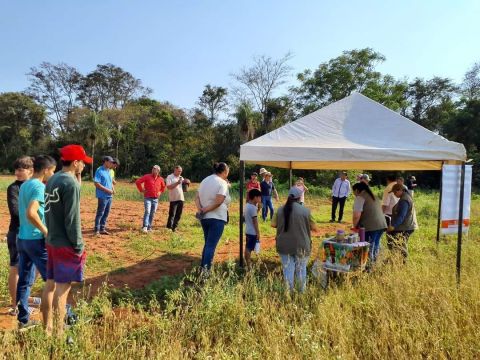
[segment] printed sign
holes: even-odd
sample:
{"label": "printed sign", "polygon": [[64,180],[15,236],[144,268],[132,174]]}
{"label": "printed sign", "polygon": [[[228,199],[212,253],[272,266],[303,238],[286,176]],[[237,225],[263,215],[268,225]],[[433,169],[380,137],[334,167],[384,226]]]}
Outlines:
{"label": "printed sign", "polygon": [[[461,169],[461,165],[444,165],[442,171],[442,192],[441,215],[441,234],[458,234],[459,205],[460,195]],[[465,172],[464,194],[463,215],[463,232],[467,234],[470,224],[470,206],[471,194],[472,172],[472,165],[465,165]]]}

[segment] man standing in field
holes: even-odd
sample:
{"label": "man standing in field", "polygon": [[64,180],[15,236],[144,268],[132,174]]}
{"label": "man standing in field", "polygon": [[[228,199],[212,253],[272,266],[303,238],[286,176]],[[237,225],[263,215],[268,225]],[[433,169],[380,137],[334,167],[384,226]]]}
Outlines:
{"label": "man standing in field", "polygon": [[116,184],[116,171],[120,163],[119,159],[115,157],[114,159],[113,157],[113,165],[111,169],[110,170],[110,174],[112,179],[112,183],[114,187]]}
{"label": "man standing in field", "polygon": [[15,181],[7,187],[7,200],[10,216],[10,223],[7,235],[7,241],[10,263],[8,282],[9,290],[11,298],[11,309],[9,310],[9,314],[15,316],[17,313],[16,295],[18,279],[18,260],[19,258],[16,244],[19,231],[20,224],[18,206],[18,198],[21,185],[31,177],[33,173],[33,161],[31,157],[27,156],[23,156],[14,161]]}
{"label": "man standing in field", "polygon": [[46,293],[49,299],[53,299],[53,313],[49,310],[45,325],[45,331],[50,335],[55,331],[57,335],[62,335],[67,298],[71,288],[71,282],[83,282],[84,267],[86,256],[81,230],[80,209],[80,184],[76,178],[82,173],[86,163],[92,164],[92,158],[87,156],[82,146],[78,145],[67,145],[60,150],[63,167],[61,171],[52,176],[46,185],[45,200],[45,207],[46,223],[49,231],[46,239],[48,256]]}
{"label": "man standing in field", "polygon": [[[29,320],[30,315],[28,303],[31,289],[35,279],[35,267],[40,274],[43,280],[46,281],[47,263],[47,251],[45,245],[45,239],[48,233],[44,218],[45,196],[45,187],[44,183],[53,175],[56,167],[56,161],[50,156],[42,155],[35,157],[33,165],[34,172],[32,178],[23,183],[20,189],[18,206],[19,210],[20,228],[17,243],[17,248],[19,256],[19,267],[18,265],[19,276],[16,299],[18,304],[18,314],[19,328],[24,329],[38,324],[34,321]],[[46,321],[51,303],[51,299],[49,299],[44,288],[42,295],[41,308],[44,323]]]}
{"label": "man standing in field", "polygon": [[347,198],[350,192],[350,183],[347,179],[347,172],[342,172],[339,178],[336,179],[332,187],[332,203],[331,218],[330,222],[335,222],[336,216],[336,210],[338,205],[340,205],[339,210],[338,223],[342,222],[344,210],[344,206]]}
{"label": "man standing in field", "polygon": [[114,161],[112,157],[106,156],[103,160],[103,165],[96,170],[94,178],[94,182],[96,189],[96,196],[98,200],[98,205],[95,220],[95,225],[94,229],[95,235],[101,235],[99,234],[109,235],[109,233],[106,229],[106,225],[112,203],[112,199],[114,192],[113,182],[110,171],[114,166]]}
{"label": "man standing in field", "polygon": [[166,185],[169,192],[169,200],[170,204],[169,209],[169,213],[166,227],[170,229],[175,232],[181,217],[183,209],[184,201],[184,195],[182,187],[183,177],[181,176],[182,170],[181,166],[175,166],[173,173],[168,176],[166,180]]}
{"label": "man standing in field", "polygon": [[152,230],[153,221],[158,205],[158,199],[161,194],[165,191],[165,183],[163,179],[160,175],[161,170],[159,165],[154,165],[150,174],[147,174],[136,180],[136,184],[137,188],[140,192],[144,194],[144,212],[142,232],[146,233]]}

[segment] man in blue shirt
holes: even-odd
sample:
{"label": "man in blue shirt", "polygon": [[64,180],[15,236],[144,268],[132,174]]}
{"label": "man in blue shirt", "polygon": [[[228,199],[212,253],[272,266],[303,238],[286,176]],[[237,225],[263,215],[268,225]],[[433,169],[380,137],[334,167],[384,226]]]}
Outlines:
{"label": "man in blue shirt", "polygon": [[[19,264],[18,266],[19,278],[17,286],[18,320],[20,329],[26,328],[37,324],[29,319],[29,314],[28,300],[31,288],[35,279],[35,267],[46,282],[47,253],[45,243],[45,239],[48,233],[45,223],[44,213],[45,195],[45,187],[44,183],[53,175],[56,167],[56,161],[49,156],[40,155],[35,157],[33,166],[34,170],[33,177],[29,180],[22,184],[19,194],[18,205],[20,225],[17,246],[19,257]],[[41,307],[44,323],[45,323],[52,305],[44,288],[42,295]]]}
{"label": "man in blue shirt", "polygon": [[106,224],[111,207],[113,194],[115,193],[111,176],[110,171],[114,166],[114,159],[109,156],[105,156],[103,160],[103,165],[96,170],[94,178],[94,182],[96,189],[96,196],[98,200],[98,205],[95,220],[95,235],[101,235],[99,234],[109,235],[109,233],[106,229]]}
{"label": "man in blue shirt", "polygon": [[344,206],[347,198],[350,192],[350,183],[347,179],[347,172],[342,172],[339,178],[336,179],[333,185],[332,190],[332,205],[331,218],[330,222],[335,222],[337,205],[340,205],[338,220],[338,223],[341,223],[343,218]]}

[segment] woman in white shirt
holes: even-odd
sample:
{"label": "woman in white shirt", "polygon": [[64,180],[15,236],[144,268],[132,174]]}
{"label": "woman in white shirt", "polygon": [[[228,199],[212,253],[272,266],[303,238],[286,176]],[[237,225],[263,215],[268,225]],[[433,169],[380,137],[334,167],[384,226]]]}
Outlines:
{"label": "woman in white shirt", "polygon": [[224,227],[228,220],[228,206],[231,201],[229,193],[229,188],[227,180],[229,172],[229,166],[225,163],[221,162],[214,165],[214,174],[207,177],[201,182],[199,189],[196,195],[195,202],[199,213],[198,214],[201,219],[201,223],[204,234],[205,243],[202,254],[201,267],[209,269],[212,263],[216,247],[223,233]]}

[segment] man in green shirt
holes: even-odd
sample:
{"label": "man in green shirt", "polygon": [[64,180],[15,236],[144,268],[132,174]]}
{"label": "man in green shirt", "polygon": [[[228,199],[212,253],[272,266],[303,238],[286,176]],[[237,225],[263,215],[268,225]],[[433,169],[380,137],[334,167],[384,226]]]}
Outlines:
{"label": "man in green shirt", "polygon": [[80,184],[78,180],[85,166],[92,163],[92,158],[87,156],[84,149],[79,145],[68,145],[60,149],[63,169],[50,178],[45,191],[45,215],[48,232],[46,244],[48,254],[47,271],[47,282],[46,287],[50,298],[53,298],[53,315],[51,311],[44,327],[48,335],[55,332],[57,336],[63,334],[63,320],[65,316],[65,306],[72,282],[83,282],[83,273],[86,256],[81,230],[80,209]]}

